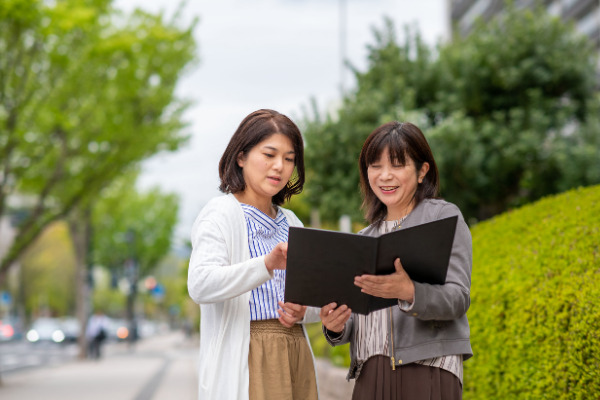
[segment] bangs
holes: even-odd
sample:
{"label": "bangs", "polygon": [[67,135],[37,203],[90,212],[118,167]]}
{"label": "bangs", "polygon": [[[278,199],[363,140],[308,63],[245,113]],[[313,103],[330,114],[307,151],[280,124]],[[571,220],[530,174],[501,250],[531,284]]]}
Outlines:
{"label": "bangs", "polygon": [[379,160],[384,150],[387,148],[389,153],[390,161],[393,164],[398,164],[402,166],[406,165],[406,160],[407,146],[405,141],[401,137],[396,129],[395,129],[388,133],[383,132],[375,137],[373,139],[365,154],[366,167],[367,166],[371,165]]}

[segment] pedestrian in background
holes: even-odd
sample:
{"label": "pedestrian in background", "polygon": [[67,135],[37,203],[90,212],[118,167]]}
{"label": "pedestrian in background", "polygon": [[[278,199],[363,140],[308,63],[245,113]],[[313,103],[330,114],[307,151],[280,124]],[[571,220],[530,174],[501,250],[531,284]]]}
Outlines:
{"label": "pedestrian in background", "polygon": [[332,346],[350,342],[351,364],[348,377],[356,379],[352,399],[368,399],[381,400],[402,399],[453,400],[462,398],[463,361],[472,356],[469,329],[466,313],[470,305],[470,292],[472,261],[472,248],[470,231],[459,209],[453,204],[438,198],[438,171],[432,152],[421,130],[411,123],[390,122],[379,127],[365,140],[359,159],[360,179],[364,210],[369,224],[360,234],[375,236],[457,215],[458,219],[445,285],[433,285],[412,281],[402,267],[400,258],[394,261],[395,273],[383,276],[363,275],[355,278],[355,284],[368,294],[383,298],[398,299],[398,304],[366,315],[355,314],[345,305],[330,304],[322,308],[320,313],[326,338]]}
{"label": "pedestrian in background", "polygon": [[96,310],[96,312],[90,316],[86,328],[86,336],[88,343],[88,358],[95,359],[99,359],[101,356],[101,347],[107,336],[109,322],[107,317],[104,314],[102,310]]}
{"label": "pedestrian in background", "polygon": [[243,120],[232,137],[219,162],[220,189],[225,195],[210,200],[194,222],[191,235],[193,248],[189,265],[188,288],[191,297],[201,308],[200,339],[199,398],[227,400],[317,399],[318,395],[313,354],[304,327],[301,322],[318,322],[318,310],[283,302],[284,294],[288,231],[290,226],[303,226],[294,213],[280,206],[293,195],[302,192],[305,176],[303,154],[303,142],[299,129],[289,118],[275,111],[263,109],[252,113]]}

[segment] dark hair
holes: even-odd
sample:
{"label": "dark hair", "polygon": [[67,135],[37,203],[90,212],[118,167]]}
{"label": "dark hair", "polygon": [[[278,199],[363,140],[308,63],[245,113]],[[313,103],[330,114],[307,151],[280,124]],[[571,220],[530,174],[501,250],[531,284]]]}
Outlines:
{"label": "dark hair", "polygon": [[302,191],[305,180],[304,157],[303,148],[304,146],[302,136],[297,126],[286,116],[276,111],[267,109],[260,109],[246,116],[233,135],[219,162],[220,191],[224,193],[238,193],[244,191],[246,187],[242,169],[238,164],[237,160],[240,153],[246,156],[252,148],[272,135],[278,133],[283,134],[291,140],[295,154],[294,161],[296,171],[284,188],[273,197],[272,202],[276,205],[280,205],[291,198],[293,194],[298,194]]}
{"label": "dark hair", "polygon": [[386,207],[377,197],[370,186],[368,178],[368,167],[379,159],[384,149],[388,148],[390,161],[406,166],[406,157],[410,158],[414,163],[418,174],[425,162],[429,163],[429,169],[422,182],[418,184],[415,196],[415,208],[424,198],[437,198],[439,189],[439,179],[437,167],[431,150],[425,137],[418,127],[408,122],[402,123],[395,121],[381,125],[370,134],[363,145],[359,159],[361,193],[363,197],[362,207],[365,213],[365,217],[368,222],[378,224],[385,218],[387,211]]}

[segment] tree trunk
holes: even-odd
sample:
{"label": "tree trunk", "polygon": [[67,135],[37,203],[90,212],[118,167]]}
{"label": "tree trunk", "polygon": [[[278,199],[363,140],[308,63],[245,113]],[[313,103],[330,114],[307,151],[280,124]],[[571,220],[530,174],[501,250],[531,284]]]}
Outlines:
{"label": "tree trunk", "polygon": [[76,262],[76,275],[75,279],[76,301],[76,316],[79,322],[80,328],[80,334],[78,338],[79,354],[79,359],[85,359],[87,351],[87,342],[85,333],[87,324],[87,320],[91,312],[90,299],[90,287],[89,282],[90,266],[91,220],[91,206],[87,205],[82,209],[76,208],[69,218],[69,226],[75,252]]}

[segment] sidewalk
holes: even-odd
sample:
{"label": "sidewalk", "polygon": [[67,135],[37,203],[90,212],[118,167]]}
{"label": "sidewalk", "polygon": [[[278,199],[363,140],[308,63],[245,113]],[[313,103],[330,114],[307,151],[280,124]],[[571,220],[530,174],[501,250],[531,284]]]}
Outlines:
{"label": "sidewalk", "polygon": [[196,369],[198,352],[196,340],[186,340],[182,333],[175,332],[144,339],[130,349],[126,343],[108,344],[103,348],[103,358],[97,361],[91,360],[74,361],[52,367],[32,369],[2,376],[3,385],[0,389],[0,400],[69,400],[73,399],[98,400],[155,400],[170,399],[193,400],[197,398]]}
{"label": "sidewalk", "polygon": [[328,360],[317,358],[316,361],[320,400],[347,400],[351,399],[354,385],[354,379],[349,382],[345,379],[349,369],[345,368],[335,367],[330,364]]}
{"label": "sidewalk", "polygon": [[[32,369],[9,374],[2,377],[4,385],[0,387],[0,399],[5,400],[169,400],[197,400],[197,376],[198,338],[187,339],[179,331],[140,340],[132,350],[125,344],[107,344],[103,350],[103,358],[98,361],[89,360],[75,361],[51,367]],[[351,398],[352,384],[345,381],[346,370],[333,367],[325,360],[317,359],[317,367],[321,400],[339,400]]]}

